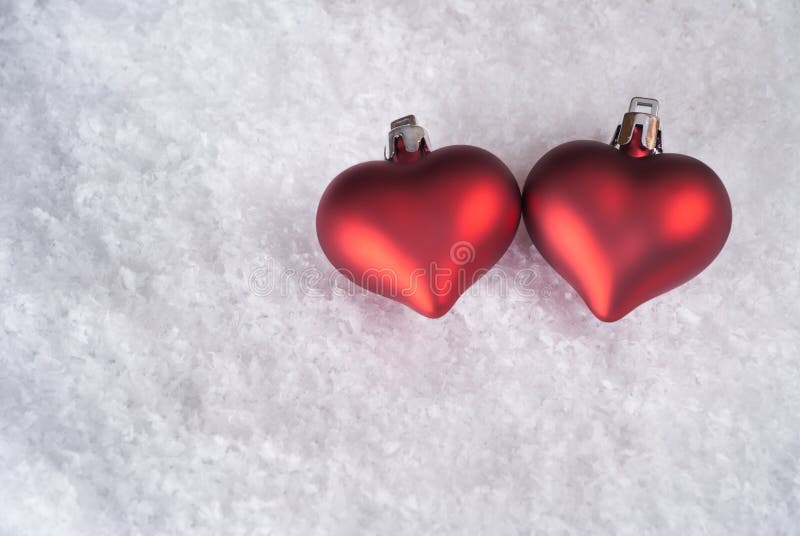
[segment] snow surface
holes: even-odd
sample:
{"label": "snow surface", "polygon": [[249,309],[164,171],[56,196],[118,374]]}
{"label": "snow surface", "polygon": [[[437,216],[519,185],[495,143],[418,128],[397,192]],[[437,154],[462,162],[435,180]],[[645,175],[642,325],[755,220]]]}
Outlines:
{"label": "snow surface", "polygon": [[[796,1],[662,2],[421,2],[37,1],[0,4],[0,535],[352,535],[491,534],[495,535],[796,534],[800,531],[800,252],[798,248],[800,93],[800,7]],[[712,165],[729,189],[734,209],[734,228],[724,252],[701,276],[611,325],[599,322],[538,255],[522,229],[495,272],[510,278],[527,267],[533,273],[532,292],[504,291],[486,279],[442,320],[431,320],[374,295],[345,296],[317,242],[313,225],[318,198],[333,175],[356,162],[381,158],[389,121],[414,112],[437,148],[458,142],[481,146],[503,158],[521,182],[538,156],[563,141],[578,138],[607,140],[634,95],[660,98],[665,150],[690,154]]]}

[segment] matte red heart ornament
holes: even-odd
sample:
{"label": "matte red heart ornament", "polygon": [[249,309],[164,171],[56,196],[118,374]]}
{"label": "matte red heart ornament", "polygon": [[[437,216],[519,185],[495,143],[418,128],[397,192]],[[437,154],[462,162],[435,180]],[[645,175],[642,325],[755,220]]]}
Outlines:
{"label": "matte red heart ornament", "polygon": [[[634,98],[611,145],[590,141],[575,141],[558,146],[541,158],[529,173],[523,192],[523,210],[526,227],[538,251],[575,289],[598,319],[611,322],[619,319],[644,302],[688,281],[708,266],[721,250],[730,232],[732,217],[731,204],[725,187],[713,170],[699,160],[679,154],[661,154],[657,100]],[[645,106],[651,113],[639,112]]]}
{"label": "matte red heart ornament", "polygon": [[323,251],[336,268],[359,286],[404,304],[426,316],[434,318],[444,315],[471,284],[496,263],[510,245],[519,222],[521,209],[520,191],[510,171],[497,157],[482,149],[470,146],[452,146],[431,151],[427,133],[409,116],[393,122],[388,141],[386,160],[361,163],[346,170],[334,178],[323,194],[317,212],[317,235]]}

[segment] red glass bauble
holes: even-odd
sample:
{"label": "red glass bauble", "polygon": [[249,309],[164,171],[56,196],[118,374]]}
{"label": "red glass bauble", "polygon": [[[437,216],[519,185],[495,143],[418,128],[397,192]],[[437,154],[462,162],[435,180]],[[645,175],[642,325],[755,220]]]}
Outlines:
{"label": "red glass bauble", "polygon": [[721,250],[729,234],[732,218],[731,204],[726,189],[714,171],[698,159],[678,154],[661,154],[644,144],[643,125],[636,125],[629,142],[617,147],[593,141],[577,141],[560,145],[546,154],[530,171],[523,192],[523,210],[526,227],[538,251],[575,289],[598,319],[615,322],[642,303],[687,281],[706,268]]}
{"label": "red glass bauble", "polygon": [[396,145],[390,160],[361,163],[342,172],[329,185],[323,195],[317,211],[317,233],[321,247],[334,266],[359,286],[402,303],[426,316],[434,318],[444,315],[472,283],[500,259],[512,241],[519,221],[521,209],[519,188],[510,171],[497,157],[482,149],[470,146],[450,146],[429,152],[424,139],[417,150],[406,150],[403,138],[390,139]]}

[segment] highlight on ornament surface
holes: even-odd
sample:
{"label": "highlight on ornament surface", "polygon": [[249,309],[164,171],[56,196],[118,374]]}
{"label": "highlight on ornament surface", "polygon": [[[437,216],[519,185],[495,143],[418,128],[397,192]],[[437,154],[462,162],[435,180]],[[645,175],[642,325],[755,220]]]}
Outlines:
{"label": "highlight on ornament surface", "polygon": [[[444,315],[470,286],[498,261],[513,240],[521,215],[521,196],[516,181],[508,168],[494,155],[478,147],[459,145],[432,150],[429,134],[410,115],[391,122],[384,153],[384,160],[366,162],[350,167],[334,178],[322,195],[317,212],[316,226],[320,246],[335,268],[359,286],[408,306],[423,315],[434,318]],[[391,292],[371,274],[388,272],[396,279],[397,287],[408,292]]]}
{"label": "highlight on ornament surface", "polygon": [[557,146],[542,157],[531,169],[523,190],[523,217],[532,241],[544,258],[578,293],[597,317],[605,322],[618,320],[643,303],[686,282],[704,270],[720,252],[731,230],[732,210],[728,194],[722,182],[711,168],[699,160],[685,155],[663,153],[658,100],[636,97],[631,102],[609,145],[595,141],[573,141]]}

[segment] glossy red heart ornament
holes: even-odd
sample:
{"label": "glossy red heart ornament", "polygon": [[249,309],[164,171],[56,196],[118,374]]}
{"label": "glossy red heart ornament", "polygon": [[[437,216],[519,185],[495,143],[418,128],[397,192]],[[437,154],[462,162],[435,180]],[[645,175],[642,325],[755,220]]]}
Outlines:
{"label": "glossy red heart ornament", "polygon": [[655,154],[640,142],[642,127],[638,125],[630,143],[619,148],[592,141],[577,141],[564,144],[548,152],[531,170],[523,191],[523,210],[526,227],[539,252],[576,290],[599,319],[611,322],[622,317],[644,302],[687,281],[702,271],[722,249],[731,228],[732,214],[727,190],[714,172],[699,160],[679,154]]}
{"label": "glossy red heart ornament", "polygon": [[405,151],[403,139],[398,139],[395,153],[391,161],[377,161],[361,163],[342,172],[329,185],[323,195],[317,211],[317,233],[322,250],[337,269],[361,287],[398,301],[426,316],[435,318],[444,315],[472,283],[500,259],[514,237],[521,213],[520,191],[510,171],[497,157],[482,149],[470,146],[454,146],[428,151],[424,143],[415,151]]}

